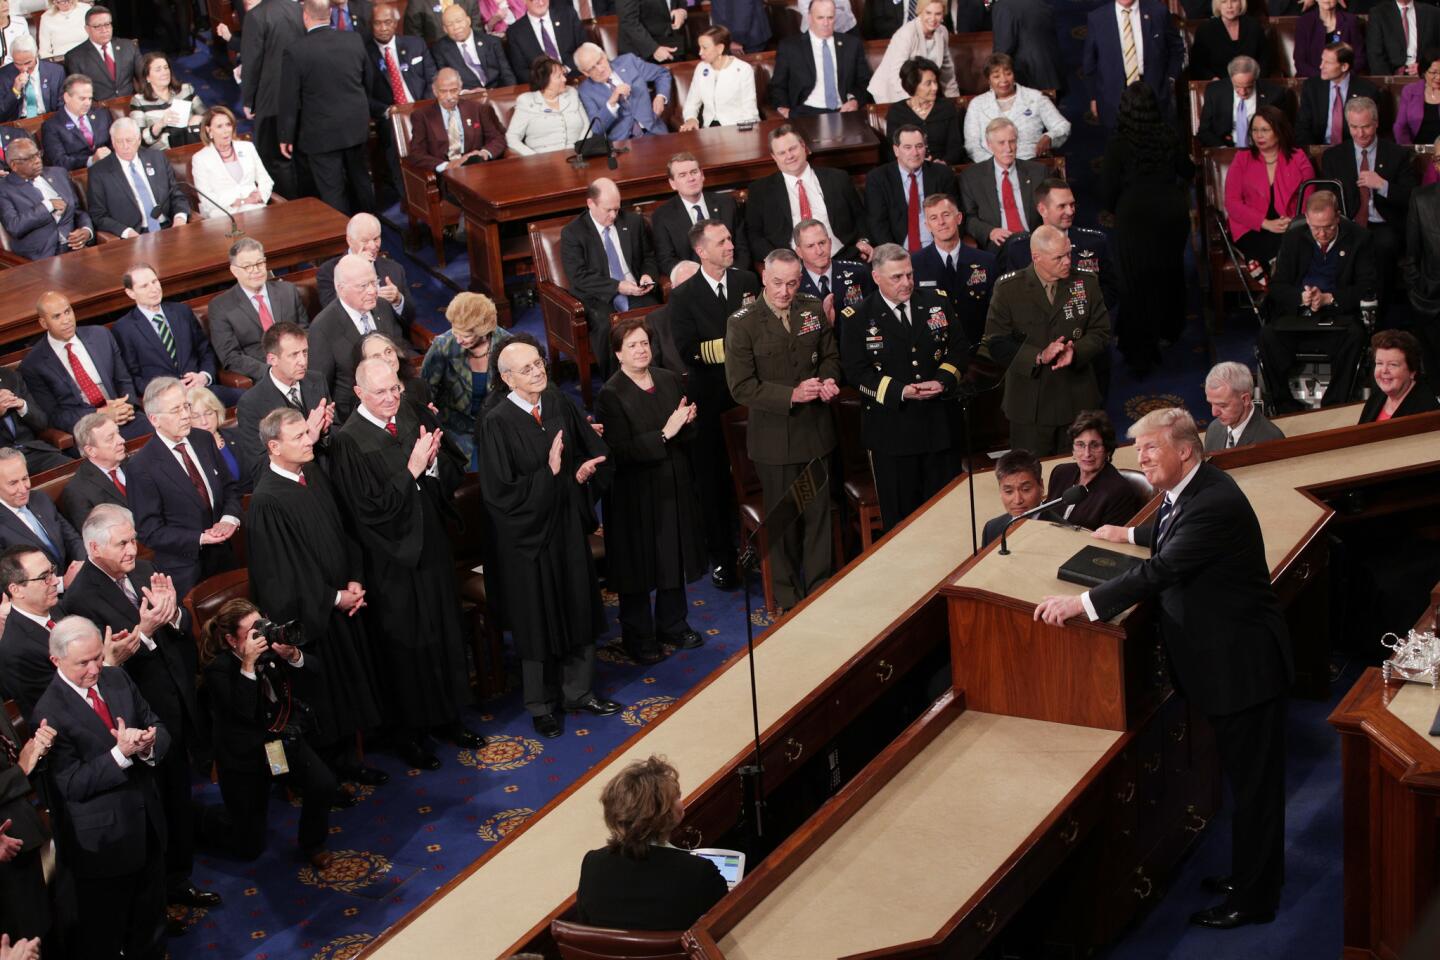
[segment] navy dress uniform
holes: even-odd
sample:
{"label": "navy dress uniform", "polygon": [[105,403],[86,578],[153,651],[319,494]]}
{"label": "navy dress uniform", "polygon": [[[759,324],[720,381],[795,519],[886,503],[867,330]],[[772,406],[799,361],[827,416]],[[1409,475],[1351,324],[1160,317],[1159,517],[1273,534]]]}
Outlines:
{"label": "navy dress uniform", "polygon": [[907,303],[891,305],[878,290],[856,307],[844,307],[840,327],[841,360],[847,382],[862,393],[862,443],[870,454],[884,529],[888,531],[935,494],[955,475],[946,401],[942,398],[902,399],[906,385],[938,380],[949,394],[959,380],[970,347],[948,294],[940,288],[915,288]]}
{"label": "navy dress uniform", "polygon": [[968,343],[978,343],[983,335],[994,283],[1002,271],[998,264],[996,255],[960,243],[947,256],[932,243],[927,245],[911,258],[917,288],[931,288],[947,293]]}
{"label": "navy dress uniform", "polygon": [[832,258],[828,275],[821,278],[821,282],[817,285],[808,268],[802,268],[800,293],[809,295],[823,301],[826,295],[833,293],[835,297],[834,307],[837,318],[846,306],[857,306],[876,289],[868,264]]}
{"label": "navy dress uniform", "polygon": [[[1002,408],[1010,423],[1011,447],[1027,449],[1041,457],[1061,453],[1066,430],[1079,411],[1101,406],[1101,394],[1093,366],[1105,354],[1110,338],[1109,314],[1096,275],[1075,270],[1055,283],[1053,301],[1033,265],[1002,276],[995,285],[984,341],[993,350],[999,341],[1010,337],[1019,345],[1006,373]],[[1074,360],[1061,369],[1037,363],[1040,352],[1061,336],[1073,343]]]}

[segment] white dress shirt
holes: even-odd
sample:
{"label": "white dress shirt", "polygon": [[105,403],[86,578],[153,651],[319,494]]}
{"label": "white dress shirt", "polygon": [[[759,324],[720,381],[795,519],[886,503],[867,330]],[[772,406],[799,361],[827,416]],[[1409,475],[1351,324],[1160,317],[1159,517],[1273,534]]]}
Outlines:
{"label": "white dress shirt", "polygon": [[[378,331],[378,325],[375,321],[373,311],[362,311],[356,310],[337,297],[337,301],[350,319],[362,337],[369,333]],[[369,319],[368,330],[366,319],[367,315]]]}
{"label": "white dress shirt", "polygon": [[[926,194],[925,179],[922,166],[915,172],[918,196],[918,201],[921,206],[918,212],[918,221],[920,242],[922,247],[929,244],[932,240],[932,236],[927,224],[923,209],[923,205]],[[901,182],[901,195],[906,198],[907,216],[910,194],[911,172],[897,162],[897,168]],[[904,246],[905,240],[902,240],[900,245]]]}
{"label": "white dress shirt", "polygon": [[[194,465],[199,476],[207,491],[211,504],[217,503],[216,494],[204,469],[195,455],[193,446],[189,441],[188,436],[179,440],[172,440],[157,431],[155,436],[167,446],[175,457],[180,467],[188,473],[187,462]],[[240,518],[227,514],[222,517],[220,522],[240,527]],[[183,454],[176,448],[179,443],[184,443],[187,447]]]}
{"label": "white dress shirt", "polygon": [[83,368],[100,391],[105,394],[106,388],[93,361],[80,338],[74,337],[68,341],[62,342],[47,333],[46,340],[59,359],[62,367],[79,388],[70,364],[68,347],[73,345],[73,352]]}
{"label": "white dress shirt", "polygon": [[1023,230],[1030,229],[1026,208],[1022,194],[1021,185],[1013,163],[1008,170],[1002,170],[1001,165],[997,162],[992,164],[995,175],[995,184],[997,204],[1000,215],[1000,227],[1006,227],[1003,182],[1008,176],[1011,183],[1015,204],[1018,210]]}
{"label": "white dress shirt", "polygon": [[[599,235],[603,250],[605,243],[605,233],[607,229],[611,232],[612,241],[621,267],[627,280],[633,281],[636,279],[625,256],[624,245],[621,241],[619,230],[613,225],[607,228],[601,225],[590,215],[591,223]],[[608,250],[607,252],[607,276],[608,274]]]}
{"label": "white dress shirt", "polygon": [[813,167],[808,165],[799,178],[782,173],[785,184],[790,207],[792,229],[801,219],[797,184],[803,180],[811,210],[811,217],[824,223],[832,243],[832,254],[840,250],[843,245],[835,235],[829,221],[828,212],[822,190]]}
{"label": "white dress shirt", "polygon": [[1402,4],[1397,1],[1397,7],[1404,24],[1402,28],[1407,39],[1405,55],[1405,65],[1417,64],[1417,26],[1413,0],[1409,3]]}
{"label": "white dress shirt", "polygon": [[[1352,142],[1357,173],[1361,168],[1362,153],[1365,155],[1369,171],[1374,172],[1378,156],[1378,138],[1365,149]],[[1379,211],[1375,201],[1377,196],[1388,197],[1388,180],[1384,187],[1371,188],[1369,199],[1369,207],[1368,214],[1370,222],[1379,223],[1385,222],[1385,217]]]}
{"label": "white dress shirt", "polygon": [[1058,110],[1050,99],[1038,90],[1017,85],[1009,107],[1003,111],[993,91],[988,91],[974,98],[966,110],[964,124],[964,135],[966,148],[974,162],[982,162],[992,156],[985,139],[984,132],[987,125],[996,118],[1005,117],[1015,124],[1017,132],[1017,158],[1032,159],[1037,155],[1037,145],[1042,136],[1049,135],[1052,148],[1058,148],[1066,141],[1071,130],[1071,124]]}
{"label": "white dress shirt", "polygon": [[1229,440],[1228,446],[1239,446],[1241,437],[1255,413],[1256,408],[1252,404],[1250,409],[1246,416],[1238,423],[1232,427],[1226,427]]}
{"label": "white dress shirt", "polygon": [[[558,40],[554,35],[552,26],[549,21],[548,16],[539,18],[527,14],[527,20],[537,39],[540,51],[546,54],[546,37],[548,36],[555,50],[559,52]],[[502,0],[501,6],[507,6]]]}
{"label": "white dress shirt", "polygon": [[828,43],[834,71],[839,106],[843,106],[848,98],[840,88],[840,68],[837,48],[834,35],[823,40],[807,32],[812,53],[815,83],[804,104],[815,109],[822,110],[827,109],[826,101],[825,76],[822,51]]}

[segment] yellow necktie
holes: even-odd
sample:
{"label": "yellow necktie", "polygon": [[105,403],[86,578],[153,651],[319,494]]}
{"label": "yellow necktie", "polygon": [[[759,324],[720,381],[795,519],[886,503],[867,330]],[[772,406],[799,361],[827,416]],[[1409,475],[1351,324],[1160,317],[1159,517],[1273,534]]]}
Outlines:
{"label": "yellow necktie", "polygon": [[1123,58],[1126,71],[1126,86],[1140,79],[1140,70],[1132,24],[1132,13],[1130,9],[1125,9],[1122,33]]}

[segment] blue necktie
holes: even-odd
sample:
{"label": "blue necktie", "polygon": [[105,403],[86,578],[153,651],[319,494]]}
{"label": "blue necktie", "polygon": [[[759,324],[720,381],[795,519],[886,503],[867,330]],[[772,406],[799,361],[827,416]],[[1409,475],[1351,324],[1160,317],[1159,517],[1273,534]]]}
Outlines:
{"label": "blue necktie", "polygon": [[142,206],[142,214],[145,218],[147,231],[154,233],[160,231],[161,224],[153,215],[156,203],[147,178],[140,169],[140,161],[136,159],[127,164],[132,182],[136,190]]}
{"label": "blue necktie", "polygon": [[1173,513],[1173,506],[1169,493],[1163,496],[1157,515],[1156,532],[1154,542],[1153,553],[1158,553],[1165,537],[1169,532],[1169,522]]}
{"label": "blue necktie", "polygon": [[36,91],[36,87],[37,79],[33,78],[26,84],[24,97],[25,101],[24,117],[29,118],[37,116],[42,112],[40,108]]}
{"label": "blue necktie", "polygon": [[[621,264],[619,254],[613,238],[613,228],[607,227],[603,232],[603,241],[606,253],[611,278],[617,281],[625,281],[626,273]],[[622,312],[629,309],[629,296],[617,293],[612,302],[616,309]]]}
{"label": "blue necktie", "polygon": [[840,106],[834,59],[831,50],[831,39],[822,40],[822,66],[826,110],[838,110]]}
{"label": "blue necktie", "polygon": [[25,506],[20,508],[18,512],[21,517],[45,546],[47,554],[53,559],[59,560],[59,555],[52,540],[48,536],[42,525],[29,507]]}
{"label": "blue necktie", "polygon": [[1237,98],[1234,139],[1236,148],[1244,148],[1248,146],[1248,125],[1245,112],[1245,100]]}

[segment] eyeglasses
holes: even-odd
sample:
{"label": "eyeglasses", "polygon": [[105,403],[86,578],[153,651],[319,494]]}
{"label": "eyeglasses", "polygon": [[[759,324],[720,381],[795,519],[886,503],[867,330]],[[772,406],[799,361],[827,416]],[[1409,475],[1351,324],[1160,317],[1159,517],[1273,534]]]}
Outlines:
{"label": "eyeglasses", "polygon": [[176,416],[185,413],[189,413],[193,411],[193,405],[188,402],[165,411],[160,411],[161,415],[172,416]]}
{"label": "eyeglasses", "polygon": [[514,371],[518,375],[522,377],[529,377],[544,372],[546,368],[546,363],[544,359],[538,359],[529,364]]}
{"label": "eyeglasses", "polygon": [[258,260],[250,263],[238,263],[234,264],[235,268],[248,273],[260,272],[266,269],[267,261],[264,257]]}
{"label": "eyeglasses", "polygon": [[88,25],[90,28],[98,30],[111,29],[113,26],[113,21],[107,21],[101,22],[95,21],[91,21]]}
{"label": "eyeglasses", "polygon": [[59,572],[56,567],[52,566],[44,573],[33,577],[23,579],[15,582],[23,584],[34,582],[51,582],[59,579]]}
{"label": "eyeglasses", "polygon": [[1105,449],[1104,441],[1093,441],[1089,442],[1077,440],[1072,443],[1072,450],[1076,452],[1095,451],[1101,451]]}

